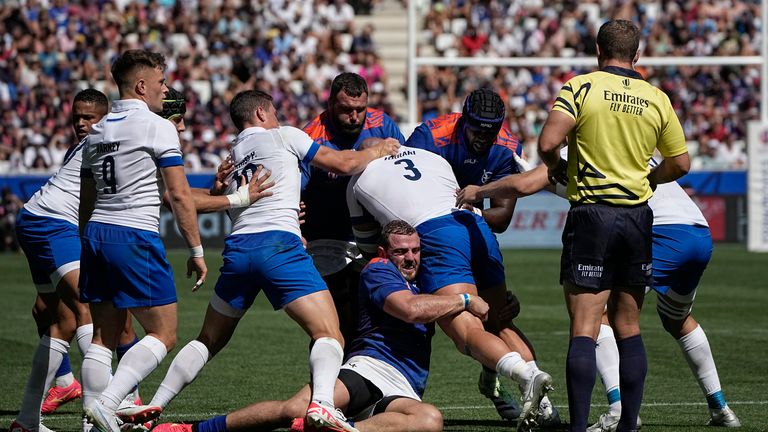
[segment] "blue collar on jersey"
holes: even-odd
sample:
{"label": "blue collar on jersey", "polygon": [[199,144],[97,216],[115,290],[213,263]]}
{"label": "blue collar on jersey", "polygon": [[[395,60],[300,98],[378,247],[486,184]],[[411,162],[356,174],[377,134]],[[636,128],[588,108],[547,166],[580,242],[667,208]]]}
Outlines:
{"label": "blue collar on jersey", "polygon": [[637,79],[644,79],[640,73],[634,70],[620,67],[616,66],[607,66],[600,70],[609,73],[632,78]]}

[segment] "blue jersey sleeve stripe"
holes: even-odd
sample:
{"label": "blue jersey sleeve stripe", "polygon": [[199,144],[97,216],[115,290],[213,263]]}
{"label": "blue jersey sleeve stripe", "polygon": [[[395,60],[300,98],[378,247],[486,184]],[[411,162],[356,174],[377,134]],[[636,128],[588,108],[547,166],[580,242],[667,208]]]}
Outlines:
{"label": "blue jersey sleeve stripe", "polygon": [[302,159],[302,163],[308,163],[313,160],[316,154],[319,150],[320,146],[317,142],[313,142],[309,150],[304,158]]}
{"label": "blue jersey sleeve stripe", "polygon": [[80,173],[80,177],[83,178],[93,178],[93,173],[91,169],[89,168],[81,168]]}
{"label": "blue jersey sleeve stripe", "polygon": [[184,164],[183,160],[181,156],[172,156],[159,159],[157,163],[160,168],[165,168],[175,166],[183,166]]}

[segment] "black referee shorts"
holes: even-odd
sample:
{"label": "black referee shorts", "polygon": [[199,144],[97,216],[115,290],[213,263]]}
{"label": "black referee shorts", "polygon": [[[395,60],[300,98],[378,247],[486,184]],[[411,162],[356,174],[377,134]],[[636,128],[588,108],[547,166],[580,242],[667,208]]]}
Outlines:
{"label": "black referee shorts", "polygon": [[560,280],[561,284],[567,281],[581,287],[599,290],[616,287],[629,287],[644,288],[652,285],[652,233],[653,213],[647,204],[631,207],[621,207],[602,204],[573,205],[568,214],[562,238],[563,245]]}

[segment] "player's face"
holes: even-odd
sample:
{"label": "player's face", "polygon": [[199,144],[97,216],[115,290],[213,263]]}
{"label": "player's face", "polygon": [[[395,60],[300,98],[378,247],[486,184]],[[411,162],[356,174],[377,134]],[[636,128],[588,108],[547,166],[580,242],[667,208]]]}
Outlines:
{"label": "player's face", "polygon": [[335,128],[344,135],[351,136],[356,136],[360,134],[364,125],[368,99],[368,93],[363,93],[357,97],[352,97],[342,90],[336,96],[329,106],[331,120]]}
{"label": "player's face", "polygon": [[465,123],[464,130],[464,136],[465,142],[468,148],[477,154],[485,154],[493,144],[497,137],[499,131],[493,130],[487,130],[476,128]]}
{"label": "player's face", "polygon": [[183,116],[178,115],[169,119],[174,125],[178,133],[180,134],[186,130],[186,128]]}
{"label": "player's face", "polygon": [[73,104],[73,106],[71,118],[72,126],[79,142],[84,139],[91,130],[93,125],[99,121],[106,113],[103,109],[101,109],[95,104],[91,102],[78,101]]}
{"label": "player's face", "polygon": [[404,278],[409,281],[413,281],[416,277],[420,263],[420,239],[417,233],[409,235],[402,235],[394,234],[389,237],[389,246],[386,251],[387,258],[394,263]]}
{"label": "player's face", "polygon": [[163,100],[168,91],[163,71],[159,68],[149,69],[151,68],[141,68],[138,73],[137,79],[144,80],[144,99],[151,111],[158,113],[162,112],[163,106]]}

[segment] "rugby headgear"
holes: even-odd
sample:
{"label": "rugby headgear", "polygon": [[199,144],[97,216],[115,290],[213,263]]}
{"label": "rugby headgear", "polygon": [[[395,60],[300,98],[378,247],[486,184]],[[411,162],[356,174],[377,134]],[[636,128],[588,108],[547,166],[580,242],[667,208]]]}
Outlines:
{"label": "rugby headgear", "polygon": [[170,120],[178,116],[183,117],[186,112],[186,101],[184,95],[180,92],[169,86],[168,92],[163,100],[163,109],[160,115],[164,118]]}
{"label": "rugby headgear", "polygon": [[473,91],[466,97],[462,112],[462,116],[467,124],[474,128],[489,131],[494,131],[498,132],[502,127],[505,117],[505,106],[499,95],[491,89],[482,88]]}

